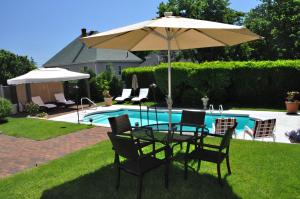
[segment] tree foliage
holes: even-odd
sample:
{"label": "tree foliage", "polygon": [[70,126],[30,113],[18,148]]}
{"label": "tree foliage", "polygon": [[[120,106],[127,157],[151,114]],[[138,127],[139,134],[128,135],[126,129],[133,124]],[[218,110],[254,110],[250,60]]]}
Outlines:
{"label": "tree foliage", "polygon": [[17,76],[22,75],[36,68],[35,64],[32,58],[30,59],[29,60],[27,56],[20,56],[5,50],[1,49],[0,52],[0,84],[6,85],[7,83],[7,79],[13,78]]}
{"label": "tree foliage", "polygon": [[231,9],[228,0],[169,0],[168,2],[159,4],[157,15],[162,16],[165,11],[172,11],[174,15],[180,15],[185,17],[219,22],[240,25],[244,25],[254,32],[264,37],[266,39],[247,43],[231,47],[219,47],[189,50],[185,50],[180,53],[179,52],[176,60],[180,60],[182,58],[196,62],[219,60],[250,60],[248,59],[261,60],[290,59],[298,59],[300,56],[300,0],[261,0],[261,3],[247,14]]}
{"label": "tree foliage", "polygon": [[259,5],[248,13],[245,19],[245,24],[249,29],[258,34],[266,38],[265,39],[252,43],[250,46],[253,50],[251,54],[251,58],[256,59],[269,59],[273,60],[278,59],[296,59],[300,58],[300,0],[261,0],[261,4]]}
{"label": "tree foliage", "polygon": [[[172,11],[174,16],[180,16],[197,19],[213,21],[225,23],[241,25],[243,20],[244,13],[232,9],[228,6],[230,5],[228,0],[170,0],[165,3],[160,3],[157,14],[162,17],[166,11]],[[199,62],[213,60],[243,60],[247,59],[247,45],[242,45],[235,47],[217,47],[201,49],[185,50],[178,53],[177,60],[181,58],[190,59],[194,62]]]}

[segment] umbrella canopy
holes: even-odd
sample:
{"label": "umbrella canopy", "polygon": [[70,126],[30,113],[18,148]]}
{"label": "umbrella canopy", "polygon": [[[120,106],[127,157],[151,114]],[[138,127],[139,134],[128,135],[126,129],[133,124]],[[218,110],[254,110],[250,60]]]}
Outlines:
{"label": "umbrella canopy", "polygon": [[137,76],[135,73],[132,77],[132,87],[134,91],[137,90],[138,86],[138,81]]}
{"label": "umbrella canopy", "polygon": [[171,90],[171,62],[170,51],[173,50],[211,47],[224,46],[230,46],[262,38],[258,35],[252,32],[245,27],[221,23],[173,16],[168,12],[164,17],[143,22],[119,28],[82,38],[82,40],[88,47],[103,48],[124,49],[132,51],[161,50],[168,50],[168,96],[167,100],[169,112],[169,125],[171,125],[171,111],[172,107]]}
{"label": "umbrella canopy", "polygon": [[34,70],[33,70],[23,75],[7,80],[7,84],[10,85],[14,85],[32,83],[56,82],[63,81],[77,80],[82,79],[86,79],[90,77],[90,75],[88,74],[81,73],[70,71],[66,69],[58,68],[39,68]]}

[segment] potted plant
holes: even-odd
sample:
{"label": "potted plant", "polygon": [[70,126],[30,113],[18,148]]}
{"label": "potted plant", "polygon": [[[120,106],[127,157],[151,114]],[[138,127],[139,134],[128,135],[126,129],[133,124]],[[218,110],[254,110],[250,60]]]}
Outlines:
{"label": "potted plant", "polygon": [[287,92],[287,95],[285,103],[286,105],[287,113],[290,114],[297,114],[299,105],[299,102],[296,97],[297,97],[298,94],[299,96],[299,92],[295,91],[290,91],[292,92]]}
{"label": "potted plant", "polygon": [[104,101],[106,106],[111,106],[112,104],[112,98],[110,94],[109,95],[109,90],[104,90],[103,93]]}

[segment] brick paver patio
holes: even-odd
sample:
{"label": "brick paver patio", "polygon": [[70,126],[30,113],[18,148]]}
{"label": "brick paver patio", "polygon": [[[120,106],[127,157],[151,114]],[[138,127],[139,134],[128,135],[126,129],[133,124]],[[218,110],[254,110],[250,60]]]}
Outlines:
{"label": "brick paver patio", "polygon": [[95,144],[103,140],[107,139],[106,133],[108,130],[108,128],[102,127],[94,127],[96,128],[87,129],[83,130],[73,133],[61,136],[51,139],[43,141],[36,141],[24,138],[17,138],[1,134],[0,135],[0,178],[2,178],[21,171],[25,169],[34,167],[38,165],[63,156],[67,154],[75,151],[87,146]]}

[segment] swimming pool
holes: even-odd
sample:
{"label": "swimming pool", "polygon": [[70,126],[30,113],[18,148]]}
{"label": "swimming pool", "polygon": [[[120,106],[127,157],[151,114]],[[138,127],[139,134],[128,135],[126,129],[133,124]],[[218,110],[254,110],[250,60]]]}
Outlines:
{"label": "swimming pool", "polygon": [[[84,122],[89,122],[90,117],[91,118],[93,119],[93,123],[101,125],[108,126],[109,125],[108,118],[111,117],[119,116],[124,114],[128,114],[130,120],[131,126],[135,126],[136,122],[141,123],[140,120],[140,110],[121,109],[120,110],[103,112],[96,113],[87,115],[83,119]],[[212,131],[212,123],[214,123],[217,117],[218,118],[233,117],[237,119],[238,125],[236,131],[238,133],[244,130],[245,125],[249,126],[251,129],[254,125],[254,120],[253,120],[246,115],[223,114],[222,115],[218,114],[211,114],[207,113],[205,119],[205,123],[210,132]],[[150,110],[148,113],[149,117],[149,121],[147,118],[148,118],[147,113],[146,111],[142,111],[142,125],[155,124],[156,124],[155,113],[155,111]],[[158,111],[158,123],[167,123],[168,121],[168,115],[167,111]],[[181,112],[175,111],[172,114],[172,122],[175,123],[180,122],[181,118]],[[191,129],[187,129],[185,130],[189,130]]]}

